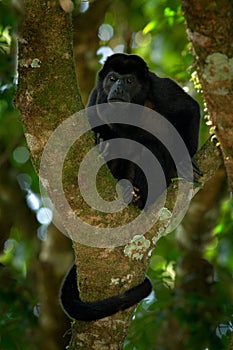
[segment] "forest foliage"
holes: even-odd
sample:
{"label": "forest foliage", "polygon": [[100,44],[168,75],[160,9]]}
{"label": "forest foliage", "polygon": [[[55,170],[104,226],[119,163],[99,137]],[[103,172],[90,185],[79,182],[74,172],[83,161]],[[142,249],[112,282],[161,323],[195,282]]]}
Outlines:
{"label": "forest foliage", "polygon": [[[0,315],[0,348],[6,350],[18,348],[23,350],[32,349],[31,340],[37,331],[39,312],[39,293],[35,286],[36,259],[42,242],[46,239],[48,225],[51,221],[48,210],[41,201],[38,179],[31,163],[18,112],[14,106],[14,97],[17,86],[17,53],[16,36],[18,24],[23,20],[23,9],[18,1],[14,3],[9,0],[1,0],[0,5],[0,188]],[[233,209],[225,177],[216,203],[212,203],[210,232],[208,241],[205,246],[202,258],[207,260],[214,267],[215,287],[214,297],[199,294],[197,290],[187,293],[184,298],[180,297],[178,269],[187,253],[176,239],[177,231],[160,239],[152,257],[148,273],[152,281],[154,289],[153,295],[139,305],[125,343],[125,350],[140,349],[166,349],[161,346],[156,348],[157,343],[161,344],[161,338],[168,336],[168,326],[176,328],[177,321],[182,329],[190,335],[186,340],[186,349],[214,350],[229,349],[230,338],[233,327],[231,320],[233,309],[232,300],[233,290],[232,281],[233,259]],[[87,69],[92,71],[87,87],[80,79],[79,83],[84,102],[94,84],[94,77],[106,54],[115,50],[138,54],[147,62],[150,69],[160,76],[169,76],[175,80],[200,103],[202,111],[202,122],[200,136],[200,145],[204,144],[207,139],[213,132],[208,125],[207,112],[205,108],[193,61],[191,46],[187,39],[185,22],[180,1],[176,0],[142,1],[111,1],[103,14],[95,34],[95,49],[88,47],[88,41],[85,49],[91,58],[85,62]],[[90,7],[94,5],[82,1],[80,6],[76,5],[73,15],[74,32],[80,18],[87,15]],[[80,28],[79,37],[87,35],[87,31],[93,31],[89,23],[84,29]],[[80,52],[78,39],[74,44],[76,52]],[[77,69],[79,77],[79,64]]]}

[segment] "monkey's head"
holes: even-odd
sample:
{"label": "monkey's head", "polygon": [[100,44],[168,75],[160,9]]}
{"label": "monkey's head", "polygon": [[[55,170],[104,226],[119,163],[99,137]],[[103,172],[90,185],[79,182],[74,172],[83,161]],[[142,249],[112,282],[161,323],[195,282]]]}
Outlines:
{"label": "monkey's head", "polygon": [[134,55],[120,54],[114,54],[107,59],[102,69],[99,73],[99,82],[102,86],[102,90],[106,96],[107,102],[130,102],[140,104],[144,104],[145,99],[148,93],[149,85],[149,78],[148,80],[149,71],[147,66],[143,59],[138,56]]}

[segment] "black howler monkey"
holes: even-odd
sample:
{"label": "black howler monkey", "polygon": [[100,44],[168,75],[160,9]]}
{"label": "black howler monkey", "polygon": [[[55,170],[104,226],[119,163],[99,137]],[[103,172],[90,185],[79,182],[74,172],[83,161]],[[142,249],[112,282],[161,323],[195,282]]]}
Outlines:
{"label": "black howler monkey", "polygon": [[[105,103],[120,102],[131,103],[147,107],[154,110],[167,119],[177,130],[184,142],[191,159],[197,150],[198,144],[200,117],[199,104],[171,79],[159,77],[150,71],[143,59],[136,55],[114,54],[108,58],[99,73],[97,84],[89,98],[88,107]],[[121,295],[94,302],[81,302],[77,286],[75,266],[73,266],[64,280],[61,290],[61,300],[63,308],[70,317],[80,320],[90,321],[108,316],[135,304],[150,293],[151,289],[150,281],[146,278],[143,283]],[[120,124],[105,124],[95,127],[95,121],[102,120],[97,107],[95,111],[87,114],[95,135],[96,143],[116,138],[128,138],[141,143],[148,148],[159,161],[163,170],[167,187],[176,174],[176,167],[172,158],[164,145],[147,131],[130,125],[126,128]],[[108,165],[114,177],[118,179],[128,179],[132,184],[134,190],[133,197],[133,203],[141,209],[145,208],[148,192],[147,180],[141,169],[133,161],[119,158],[108,161]],[[193,161],[194,171],[201,175],[197,167]],[[124,195],[127,200],[128,188],[124,188]],[[153,201],[162,192],[154,193]],[[156,172],[153,179],[156,183]],[[106,151],[111,153],[111,147]],[[182,154],[179,159],[182,163]]]}
{"label": "black howler monkey", "polygon": [[[161,78],[149,71],[147,66],[143,59],[136,55],[114,54],[107,59],[102,69],[98,75],[97,85],[92,92],[89,99],[88,107],[105,103],[120,102],[132,103],[148,107],[156,111],[168,120],[175,128],[183,140],[191,157],[191,159],[197,150],[198,144],[200,117],[200,109],[198,103],[191,97],[178,85],[172,80],[168,78]],[[97,143],[111,139],[118,138],[126,138],[137,141],[151,151],[161,164],[166,181],[167,187],[173,178],[177,176],[176,167],[172,158],[166,148],[161,142],[146,131],[130,125],[128,128],[119,124],[107,124],[93,128]],[[126,179],[130,181],[134,189],[133,203],[141,209],[145,208],[148,192],[147,180],[141,169],[134,162],[124,159],[119,158],[108,161],[107,163],[114,177],[118,179]],[[88,110],[88,115],[91,126],[97,121],[103,119],[97,108],[95,113],[92,109]],[[162,192],[166,186],[164,186],[157,184],[157,189],[152,197],[152,203]],[[124,192],[126,199],[128,195],[128,188],[124,188]],[[115,152],[109,146],[108,155]],[[200,172],[193,161],[194,171]],[[184,170],[183,177],[190,179]],[[156,172],[153,176],[156,184]],[[179,160],[182,162],[182,153]]]}

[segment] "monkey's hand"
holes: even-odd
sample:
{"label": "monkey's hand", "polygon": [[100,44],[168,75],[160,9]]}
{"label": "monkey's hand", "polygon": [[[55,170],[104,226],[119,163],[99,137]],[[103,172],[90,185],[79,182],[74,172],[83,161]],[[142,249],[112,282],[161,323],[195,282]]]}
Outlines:
{"label": "monkey's hand", "polygon": [[104,157],[108,157],[107,156],[109,153],[109,149],[110,143],[106,141],[104,141],[104,139],[100,137],[100,136],[99,132],[96,136],[96,143],[98,148],[98,152]]}

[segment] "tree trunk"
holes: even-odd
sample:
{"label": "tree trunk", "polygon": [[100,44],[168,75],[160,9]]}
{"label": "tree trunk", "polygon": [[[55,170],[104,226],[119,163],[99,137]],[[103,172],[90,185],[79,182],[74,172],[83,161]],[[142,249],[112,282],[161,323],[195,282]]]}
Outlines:
{"label": "tree trunk", "polygon": [[[21,119],[24,125],[26,137],[36,171],[39,172],[41,156],[48,140],[52,133],[62,122],[82,108],[82,105],[77,85],[76,75],[73,58],[71,20],[70,15],[63,12],[57,1],[46,2],[25,0],[24,5],[25,13],[19,32],[19,55],[18,60],[19,82],[16,100],[16,105],[21,113]],[[117,294],[138,284],[143,281],[148,261],[148,254],[149,248],[144,250],[141,260],[135,261],[124,254],[124,248],[111,249],[99,248],[92,248],[75,242],[74,245],[79,273],[79,280],[83,280],[81,292],[82,297],[86,300],[94,300]],[[133,307],[131,309],[108,318],[104,322],[100,321],[96,324],[80,322],[73,335],[71,348],[76,349],[80,347],[88,349],[96,348],[99,342],[108,348],[112,344],[119,349],[122,348],[124,339],[133,314]],[[73,210],[90,223],[94,225],[101,220],[101,215],[90,209],[85,204],[77,187],[77,177],[78,165],[84,157],[88,149],[94,145],[94,141],[89,134],[82,137],[66,158],[63,170],[63,185],[65,194]],[[103,221],[113,227],[116,222],[126,222],[135,216],[136,208],[131,208],[110,218],[103,215]],[[110,198],[115,191],[115,183],[106,168],[103,172],[104,179],[102,186],[102,192]],[[56,146],[50,153],[53,163],[54,178],[59,155]],[[117,286],[109,284],[112,277],[117,277],[121,281],[124,277],[128,282],[123,284],[119,282]],[[59,140],[58,148],[65,140],[65,136]],[[108,337],[111,332],[116,336]],[[130,274],[131,279],[125,278]],[[99,340],[97,345],[96,336]],[[66,139],[70,139],[67,134]]]}
{"label": "tree trunk", "polygon": [[210,119],[212,123],[212,129],[216,135],[220,143],[231,188],[233,191],[233,116],[232,112],[233,108],[233,48],[232,41],[233,23],[232,19],[233,13],[233,2],[230,0],[219,0],[215,1],[209,0],[189,0],[182,2],[184,12],[187,23],[188,33],[189,38],[192,44],[195,61],[199,79],[200,80]]}
{"label": "tree trunk", "polygon": [[[187,33],[192,45],[196,68],[208,111],[208,118],[211,125],[212,132],[216,135],[221,147],[231,192],[233,189],[233,90],[233,47],[232,43],[233,23],[233,4],[232,0],[183,0],[182,4],[187,24]],[[231,343],[230,349],[233,348]]]}

